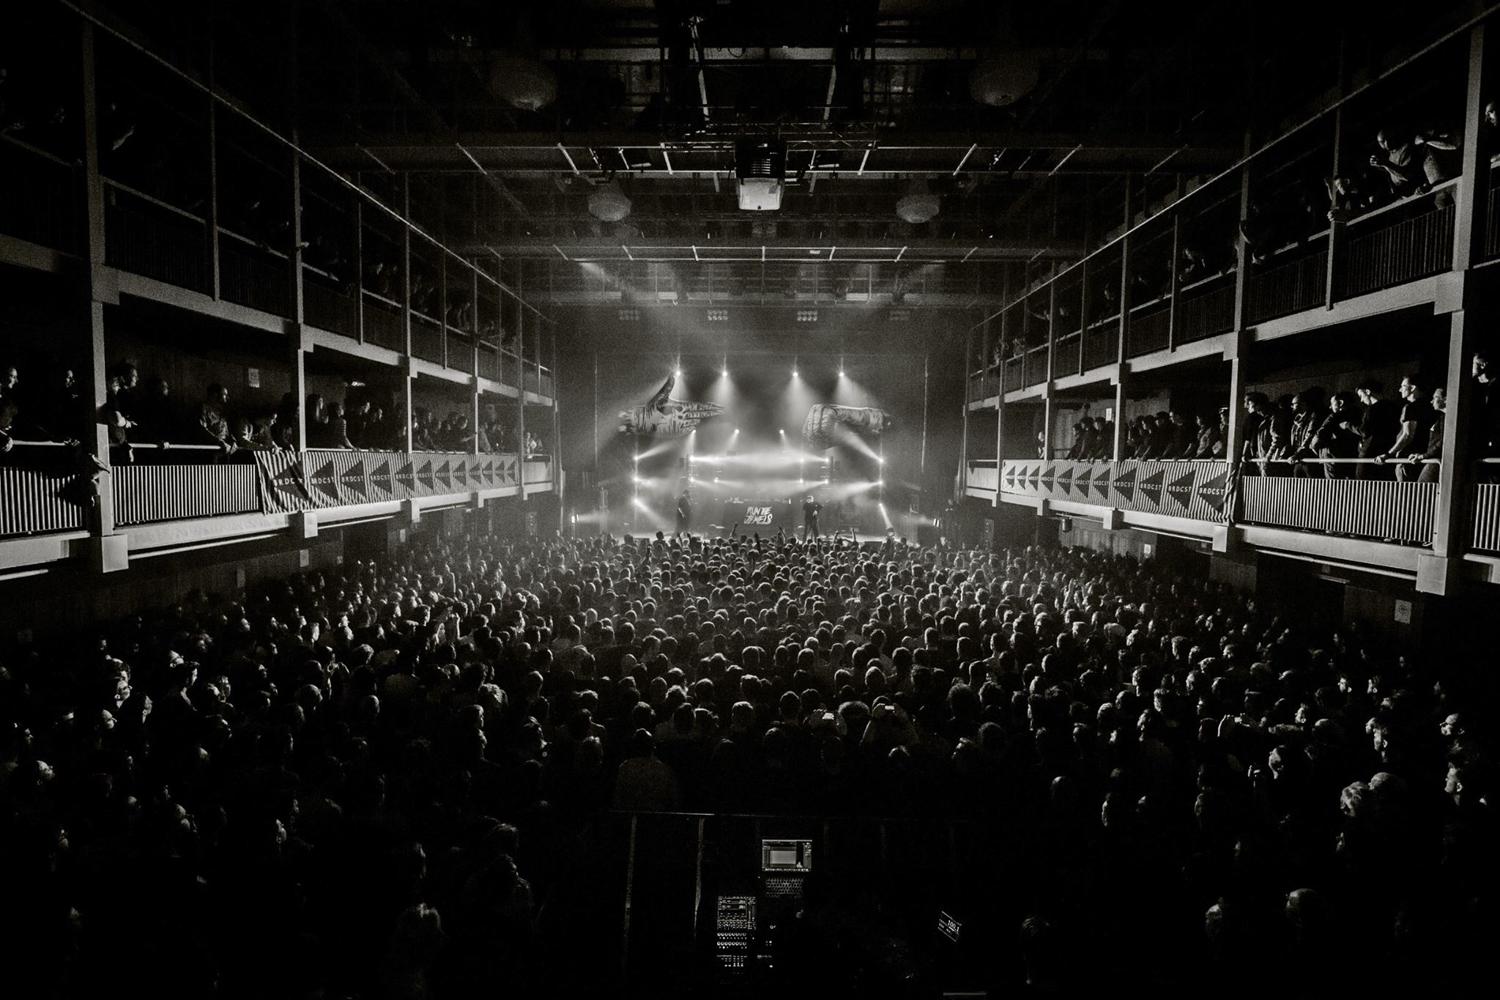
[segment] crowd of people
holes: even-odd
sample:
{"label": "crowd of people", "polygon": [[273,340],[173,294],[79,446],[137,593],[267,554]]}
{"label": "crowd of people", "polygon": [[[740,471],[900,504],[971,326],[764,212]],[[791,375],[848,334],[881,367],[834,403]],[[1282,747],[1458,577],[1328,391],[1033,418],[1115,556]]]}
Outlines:
{"label": "crowd of people", "polygon": [[[8,654],[0,671],[0,782],[8,977],[36,976],[28,997],[90,995],[148,984],[154,995],[464,997],[496,994],[567,995],[615,974],[603,955],[622,928],[593,920],[625,876],[600,845],[608,808],[959,817],[988,829],[974,869],[951,874],[997,913],[992,929],[996,984],[1058,995],[1121,981],[1181,991],[1206,981],[1238,995],[1271,988],[1305,997],[1336,989],[1451,992],[1488,967],[1496,921],[1487,674],[1480,662],[1428,648],[1416,657],[1354,625],[1331,630],[1197,575],[1086,550],[981,551],[757,539],[545,539],[477,533],[419,538],[388,561],[350,561],[341,572],[305,572],[237,596],[197,594],[90,635],[39,641]],[[799,922],[823,935],[815,966],[823,996],[875,946],[861,930],[891,901],[873,869],[853,892],[870,909],[841,923],[811,898]],[[684,977],[653,988],[691,994]]]}
{"label": "crowd of people", "polygon": [[[1427,388],[1415,375],[1402,378],[1394,399],[1388,397],[1379,379],[1362,377],[1354,389],[1329,394],[1324,387],[1314,386],[1273,399],[1265,392],[1251,391],[1244,398],[1246,418],[1240,468],[1244,474],[1312,478],[1349,478],[1438,482],[1445,435],[1447,402],[1445,387]],[[1130,418],[1123,442],[1122,458],[1151,460],[1226,459],[1229,411],[1224,407],[1214,419],[1204,415],[1193,418],[1176,409]],[[1500,399],[1487,348],[1474,352],[1471,368],[1475,397],[1471,425],[1473,460],[1500,458]],[[1115,421],[1088,413],[1087,407],[1072,427],[1072,439],[1065,457],[1077,461],[1106,461],[1114,459]],[[1478,478],[1489,481],[1500,470],[1488,462],[1480,467]]]}
{"label": "crowd of people", "polygon": [[[232,409],[229,390],[220,383],[210,384],[197,404],[180,403],[166,377],[157,374],[144,379],[137,364],[122,360],[109,368],[105,404],[96,411],[96,420],[105,427],[113,464],[135,462],[141,446],[166,450],[192,444],[211,450],[220,458],[251,451],[295,450],[300,409],[296,396],[287,392],[276,407],[254,406]],[[29,387],[17,365],[0,366],[0,454],[12,452],[17,441],[64,443],[78,448],[90,431],[89,406],[72,368],[59,368],[43,386]],[[352,382],[341,403],[314,392],[305,399],[307,447],[370,450],[402,450],[404,446],[403,408],[392,396]],[[477,445],[481,452],[513,452],[522,444],[528,457],[545,453],[542,437],[528,430],[522,438],[511,424],[514,408],[485,404],[476,429],[465,411],[451,407],[444,417],[425,407],[414,407],[411,448],[420,451],[469,451]]]}
{"label": "crowd of people", "polygon": [[[1199,416],[1192,417],[1178,409],[1137,415],[1128,420],[1122,445],[1122,458],[1138,460],[1224,459],[1227,428],[1227,410],[1221,410],[1216,417]],[[1108,461],[1114,458],[1115,422],[1106,416],[1091,416],[1086,411],[1073,426],[1073,439],[1065,457],[1077,461]]]}

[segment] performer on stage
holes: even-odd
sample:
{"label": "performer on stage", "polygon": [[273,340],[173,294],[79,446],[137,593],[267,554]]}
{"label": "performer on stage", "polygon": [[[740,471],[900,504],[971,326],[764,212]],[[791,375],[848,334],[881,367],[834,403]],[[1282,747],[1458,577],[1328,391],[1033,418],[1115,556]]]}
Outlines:
{"label": "performer on stage", "polygon": [[692,510],[690,492],[685,489],[677,499],[676,510],[676,530],[678,534],[688,533]]}
{"label": "performer on stage", "polygon": [[804,517],[804,541],[820,537],[818,518],[821,506],[812,495],[808,495],[803,505]]}

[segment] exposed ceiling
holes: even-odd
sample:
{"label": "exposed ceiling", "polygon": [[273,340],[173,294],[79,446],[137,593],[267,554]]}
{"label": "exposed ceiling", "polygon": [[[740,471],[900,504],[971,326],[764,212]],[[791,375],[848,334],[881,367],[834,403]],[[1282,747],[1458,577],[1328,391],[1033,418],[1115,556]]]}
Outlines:
{"label": "exposed ceiling", "polygon": [[[1374,27],[1350,24],[1337,4],[1315,9],[1283,0],[1133,4],[1117,0],[1056,0],[1038,5],[978,0],[440,0],[277,0],[194,11],[185,27],[160,5],[114,0],[160,32],[183,33],[210,17],[217,80],[254,104],[273,107],[312,152],[474,257],[504,260],[526,284],[561,302],[802,301],[867,304],[907,298],[955,306],[994,300],[1002,287],[1001,270],[1075,259],[1119,220],[1126,176],[1137,205],[1165,198],[1236,160],[1247,124],[1280,114],[1332,84],[1340,34],[1379,47]],[[770,136],[786,145],[786,194],[778,212],[741,212],[735,198],[736,141]],[[916,179],[937,199],[937,215],[926,221],[902,220],[895,207]],[[608,183],[622,197],[610,222],[590,212],[590,196]]]}

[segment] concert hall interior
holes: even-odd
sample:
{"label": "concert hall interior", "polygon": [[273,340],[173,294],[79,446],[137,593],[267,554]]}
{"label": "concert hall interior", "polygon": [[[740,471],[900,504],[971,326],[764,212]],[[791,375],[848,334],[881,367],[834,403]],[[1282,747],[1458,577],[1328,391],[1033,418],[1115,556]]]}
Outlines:
{"label": "concert hall interior", "polygon": [[10,0],[0,13],[0,997],[333,1000],[1066,997],[1113,992],[1257,997],[1478,996],[1500,939],[1500,844],[1493,809],[1500,688],[1490,627],[1500,611],[1500,0],[1439,0],[1408,6],[1249,0]]}

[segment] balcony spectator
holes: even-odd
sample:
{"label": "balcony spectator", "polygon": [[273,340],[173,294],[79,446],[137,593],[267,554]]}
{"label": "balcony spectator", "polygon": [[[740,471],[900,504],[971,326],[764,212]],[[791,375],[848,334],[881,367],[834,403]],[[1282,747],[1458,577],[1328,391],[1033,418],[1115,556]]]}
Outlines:
{"label": "balcony spectator", "polygon": [[[1491,352],[1485,348],[1474,352],[1471,363],[1471,372],[1475,385],[1474,414],[1474,459],[1490,459],[1500,457],[1500,384],[1491,360]],[[1500,476],[1500,466],[1486,465],[1482,475],[1486,482]]]}
{"label": "balcony spectator", "polygon": [[232,455],[238,447],[232,433],[227,413],[229,394],[227,388],[217,383],[212,383],[207,389],[205,399],[199,410],[198,426],[203,435],[219,447],[222,456]]}
{"label": "balcony spectator", "polygon": [[181,440],[181,421],[167,379],[158,375],[148,379],[144,390],[139,397],[136,416],[139,429],[138,440],[156,443],[165,450],[174,439]]}
{"label": "balcony spectator", "polygon": [[1385,174],[1392,195],[1397,199],[1428,190],[1454,176],[1453,154],[1459,146],[1450,136],[1435,132],[1407,134],[1386,127],[1377,133],[1376,142],[1379,152],[1370,156],[1370,165]]}
{"label": "balcony spectator", "polygon": [[284,449],[293,450],[298,449],[297,432],[297,424],[299,417],[299,411],[296,394],[289,392],[284,394],[276,410],[276,439],[279,446]]}
{"label": "balcony spectator", "polygon": [[1197,445],[1195,428],[1185,413],[1179,410],[1171,410],[1170,415],[1172,438],[1170,457],[1178,459],[1190,459],[1194,457]]}
{"label": "balcony spectator", "polygon": [[1446,391],[1440,386],[1432,392],[1430,404],[1433,417],[1426,436],[1426,447],[1419,453],[1412,454],[1396,471],[1398,481],[1407,482],[1412,481],[1434,483],[1439,481],[1444,440],[1446,409]]}
{"label": "balcony spectator", "polygon": [[57,370],[50,387],[30,397],[26,407],[28,432],[36,435],[38,439],[76,445],[82,440],[86,432],[87,405],[84,401],[73,368],[65,366]]}
{"label": "balcony spectator", "polygon": [[[1338,392],[1332,398],[1329,412],[1314,435],[1313,444],[1316,455],[1323,459],[1350,459],[1358,457],[1361,440],[1359,429],[1363,418],[1363,409],[1353,392]],[[1348,464],[1325,464],[1324,475],[1329,478],[1350,478],[1354,471]]]}
{"label": "balcony spectator", "polygon": [[329,420],[326,399],[320,394],[310,394],[307,399],[306,418],[306,438],[308,447],[313,448],[326,447],[324,443],[327,439],[329,430],[328,424]]}
{"label": "balcony spectator", "polygon": [[1093,419],[1085,413],[1073,426],[1073,440],[1066,458],[1073,460],[1087,460],[1093,450],[1095,433]]}
{"label": "balcony spectator", "polygon": [[326,406],[327,420],[322,426],[323,443],[320,447],[348,450],[354,450],[356,446],[349,440],[348,425],[343,403],[331,402]]}
{"label": "balcony spectator", "polygon": [[[1249,414],[1246,423],[1243,460],[1254,465],[1254,471],[1261,475],[1277,475],[1281,473],[1278,462],[1285,458],[1290,437],[1291,419],[1290,408],[1274,404],[1265,393],[1254,391],[1246,395],[1245,406]],[[1250,468],[1242,469],[1244,474],[1254,474]]]}
{"label": "balcony spectator", "polygon": [[1114,421],[1103,417],[1094,417],[1095,444],[1088,456],[1090,460],[1099,461],[1107,461],[1112,459],[1113,455],[1115,428]]}
{"label": "balcony spectator", "polygon": [[274,411],[255,420],[242,416],[236,420],[235,444],[237,450],[254,451],[271,451],[279,448],[275,435],[276,415]]}
{"label": "balcony spectator", "polygon": [[[1366,380],[1356,390],[1363,410],[1359,426],[1360,443],[1357,458],[1374,459],[1387,453],[1397,438],[1401,422],[1401,408],[1397,403],[1382,397],[1382,386],[1377,380]],[[1375,463],[1359,464],[1357,477],[1361,479],[1392,479],[1391,471]]]}
{"label": "balcony spectator", "polygon": [[20,376],[18,367],[6,366],[0,373],[0,453],[9,453],[13,447],[17,420],[21,412],[19,396]]}
{"label": "balcony spectator", "polygon": [[106,388],[106,401],[98,410],[98,420],[105,426],[113,464],[128,464],[134,462],[134,454],[129,446],[131,434],[137,425],[125,412],[121,404],[123,385],[119,374],[108,377]]}
{"label": "balcony spectator", "polygon": [[1426,450],[1429,431],[1434,419],[1434,411],[1416,382],[1411,377],[1404,377],[1397,391],[1402,401],[1397,436],[1388,449],[1375,457],[1381,462],[1406,460],[1421,455]]}
{"label": "balcony spectator", "polygon": [[1307,461],[1317,457],[1315,439],[1328,415],[1324,402],[1324,390],[1320,387],[1314,387],[1295,394],[1291,401],[1292,421],[1287,457],[1293,462],[1293,476],[1300,478],[1321,478],[1325,476],[1324,466]]}
{"label": "balcony spectator", "polygon": [[1197,435],[1195,452],[1193,457],[1201,460],[1222,459],[1224,452],[1223,437],[1216,419],[1200,414],[1197,418]]}

